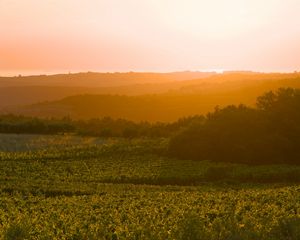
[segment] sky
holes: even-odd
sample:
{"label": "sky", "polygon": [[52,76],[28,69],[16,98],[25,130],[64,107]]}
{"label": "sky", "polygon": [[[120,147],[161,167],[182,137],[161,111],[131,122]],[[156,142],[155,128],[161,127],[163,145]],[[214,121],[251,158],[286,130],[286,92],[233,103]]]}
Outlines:
{"label": "sky", "polygon": [[242,70],[287,72],[288,71],[300,71],[300,0],[295,0],[41,0],[0,0],[0,75],[35,73],[94,71],[110,72],[145,71],[165,72],[189,70],[194,71],[219,70]]}

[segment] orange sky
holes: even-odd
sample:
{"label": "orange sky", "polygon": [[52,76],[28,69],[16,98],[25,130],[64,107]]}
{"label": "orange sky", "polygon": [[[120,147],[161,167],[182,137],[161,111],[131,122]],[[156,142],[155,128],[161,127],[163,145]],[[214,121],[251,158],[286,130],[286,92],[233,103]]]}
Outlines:
{"label": "orange sky", "polygon": [[0,0],[0,74],[17,74],[80,71],[152,71],[206,70],[211,69],[242,70],[271,71],[289,71],[300,70],[300,0],[294,0],[41,0]]}

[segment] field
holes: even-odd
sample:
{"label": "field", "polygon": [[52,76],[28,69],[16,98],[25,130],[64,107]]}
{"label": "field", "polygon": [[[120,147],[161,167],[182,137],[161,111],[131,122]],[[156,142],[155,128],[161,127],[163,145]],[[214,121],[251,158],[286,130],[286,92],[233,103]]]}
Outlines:
{"label": "field", "polygon": [[65,135],[50,136],[1,134],[0,140],[0,236],[4,239],[221,239],[300,239],[300,166],[282,165],[271,165],[249,166],[240,164],[216,163],[205,161],[175,160],[166,156],[168,139],[106,139]]}

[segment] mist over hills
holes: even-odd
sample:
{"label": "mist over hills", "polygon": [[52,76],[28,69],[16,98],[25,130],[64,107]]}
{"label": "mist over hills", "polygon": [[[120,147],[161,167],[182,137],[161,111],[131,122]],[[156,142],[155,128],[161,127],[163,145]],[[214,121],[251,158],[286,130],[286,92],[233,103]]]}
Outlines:
{"label": "mist over hills", "polygon": [[141,72],[129,72],[121,73],[117,72],[113,73],[100,73],[92,72],[49,75],[20,76],[10,77],[0,77],[0,87],[33,86],[47,86],[80,87],[110,87],[123,86],[135,84],[156,83],[161,83],[166,82],[187,80],[203,78],[211,76],[217,74],[214,72],[195,72],[186,71],[182,72],[161,73]]}
{"label": "mist over hills", "polygon": [[0,77],[0,108],[19,105],[26,105],[44,101],[52,101],[61,99],[65,97],[80,94],[116,94],[135,95],[153,93],[162,93],[172,88],[171,86],[174,82],[178,82],[188,80],[205,78],[216,74],[213,72],[208,73],[202,72],[187,72],[159,73],[137,73],[133,72],[123,73],[94,73],[90,72],[86,73],[66,74],[32,76]]}
{"label": "mist over hills", "polygon": [[61,117],[68,116],[78,119],[99,118],[109,116],[113,118],[122,118],[135,121],[162,121],[164,122],[176,120],[181,117],[199,114],[204,114],[214,109],[217,105],[222,106],[241,103],[254,106],[256,97],[267,91],[274,90],[281,87],[287,87],[300,88],[300,73],[286,74],[239,73],[225,73],[223,74],[215,74],[205,78],[195,79],[180,81],[178,76],[173,80],[169,79],[164,81],[159,81],[149,78],[152,82],[147,83],[145,79],[138,85],[133,78],[133,84],[125,86],[95,87],[74,87],[44,86],[36,87],[32,86],[22,87],[11,87],[9,92],[7,88],[0,89],[0,101],[6,103],[2,112],[42,117]]}

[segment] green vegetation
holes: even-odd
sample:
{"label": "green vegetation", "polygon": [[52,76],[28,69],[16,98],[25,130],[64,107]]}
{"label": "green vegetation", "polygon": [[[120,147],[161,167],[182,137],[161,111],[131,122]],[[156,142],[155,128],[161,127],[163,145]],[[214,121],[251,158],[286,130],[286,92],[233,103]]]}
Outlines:
{"label": "green vegetation", "polygon": [[[25,146],[21,144],[12,152],[1,152],[0,156],[1,162],[1,186],[9,191],[29,189],[32,193],[36,190],[44,190],[51,187],[52,181],[56,181],[58,186],[63,188],[66,182],[68,187],[72,187],[73,182],[75,190],[78,182],[123,183],[165,185],[197,185],[207,182],[226,182],[231,183],[248,182],[253,183],[260,182],[264,183],[300,182],[300,166],[282,165],[262,165],[250,167],[246,165],[226,163],[216,163],[208,161],[184,161],[166,157],[165,153],[168,144],[166,139],[132,140],[83,138],[80,142],[77,137],[63,136],[60,142],[57,137],[46,137],[34,136]],[[27,179],[27,181],[18,181],[21,179]],[[7,141],[6,145],[13,145]],[[2,146],[7,150],[11,150],[7,147]],[[17,141],[15,136],[12,141]],[[8,134],[2,137],[7,138]],[[45,146],[48,141],[48,147]]]}
{"label": "green vegetation", "polygon": [[79,135],[109,137],[139,138],[143,137],[170,137],[170,142],[168,150],[169,155],[181,159],[206,160],[252,164],[278,163],[289,164],[299,164],[300,154],[300,130],[299,126],[300,120],[300,90],[287,88],[277,90],[275,93],[271,91],[257,98],[257,108],[248,107],[244,105],[234,105],[223,108],[216,107],[215,111],[203,116],[197,116],[180,119],[172,123],[156,123],[142,122],[138,123],[120,119],[115,120],[108,117],[100,119],[80,120],[73,120],[69,118],[55,119],[40,119],[32,117],[6,115],[0,116],[0,133],[25,133],[60,134],[70,133]]}
{"label": "green vegetation", "polygon": [[231,240],[235,239],[256,240],[300,240],[300,140],[300,90],[287,88],[267,93],[258,98],[256,108],[242,105],[219,108],[205,116],[198,116],[183,118],[171,123],[162,123],[136,122],[106,117],[101,119],[75,120],[67,117],[46,119],[12,115],[1,115],[0,121],[0,148],[0,239],[6,240],[27,239],[103,239],[107,240],[140,239],[177,240],[196,239]]}
{"label": "green vegetation", "polygon": [[300,185],[300,167],[288,165],[269,165],[249,166],[241,164],[223,163],[216,163],[208,161],[184,161],[166,157],[168,139],[118,139],[70,136],[12,135],[5,134],[0,136],[1,141],[0,170],[0,235],[5,239],[213,239],[285,239],[299,239]]}
{"label": "green vegetation", "polygon": [[251,188],[243,189],[223,189],[200,187],[158,187],[123,185],[119,186],[111,185],[103,185],[96,194],[81,196],[61,196],[51,197],[14,194],[13,196],[3,193],[1,195],[2,210],[1,215],[2,222],[1,233],[8,239],[19,239],[13,237],[30,235],[30,239],[183,239],[283,239],[290,239],[295,240],[299,239],[299,195],[299,187],[288,187],[255,189]]}

